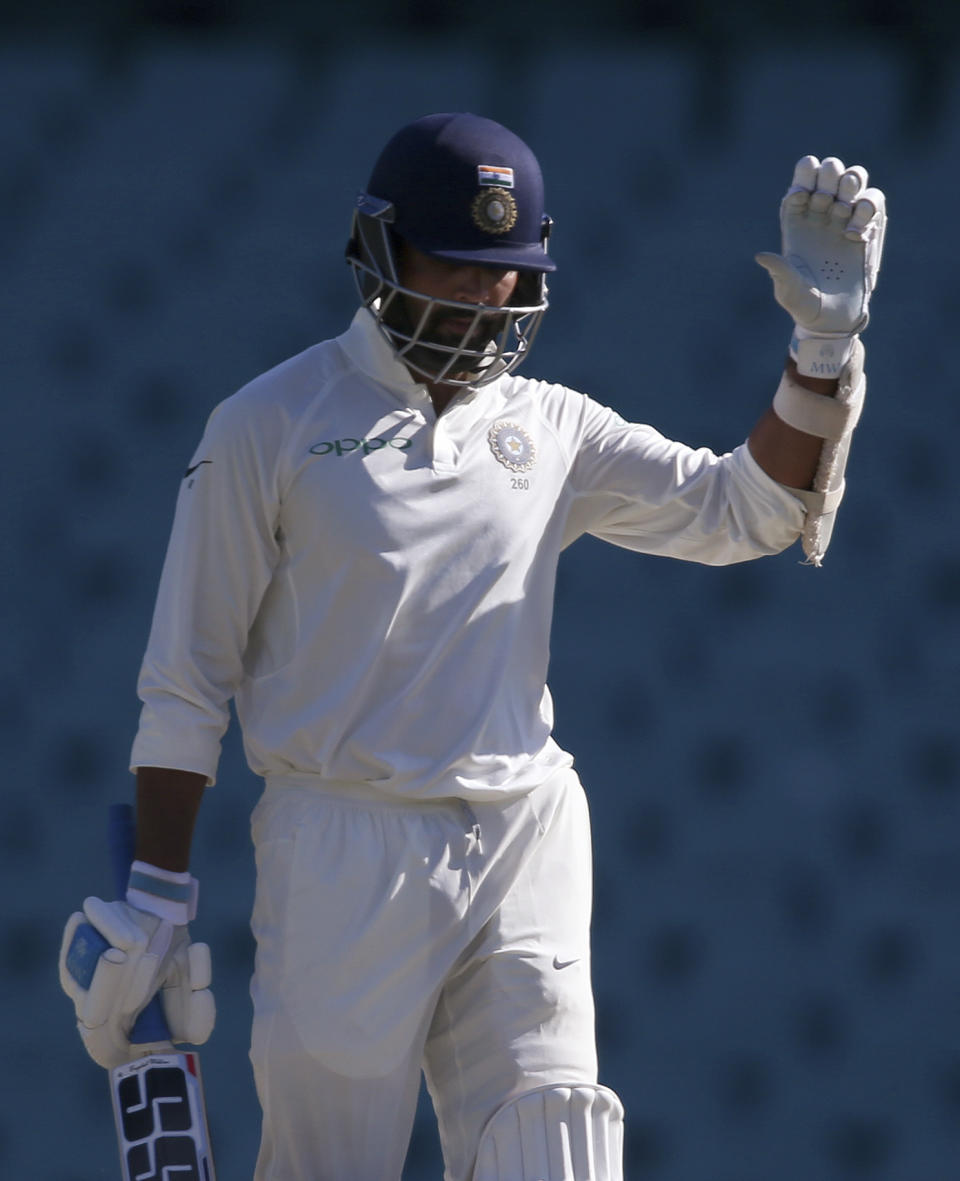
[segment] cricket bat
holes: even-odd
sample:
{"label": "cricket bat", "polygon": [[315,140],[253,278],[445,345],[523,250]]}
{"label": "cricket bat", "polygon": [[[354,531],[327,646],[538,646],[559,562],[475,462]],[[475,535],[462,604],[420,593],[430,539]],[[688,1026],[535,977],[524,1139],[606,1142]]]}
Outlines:
{"label": "cricket bat", "polygon": [[[110,1070],[110,1089],[118,1139],[123,1181],[215,1181],[198,1054],[191,1051],[179,1051],[173,1046],[158,994],[138,1017],[129,1039],[137,1057]],[[124,897],[134,850],[134,819],[131,805],[121,804],[110,808],[109,841],[117,896]],[[89,923],[78,927],[68,955],[68,969],[81,984],[88,986],[99,957],[110,945]]]}

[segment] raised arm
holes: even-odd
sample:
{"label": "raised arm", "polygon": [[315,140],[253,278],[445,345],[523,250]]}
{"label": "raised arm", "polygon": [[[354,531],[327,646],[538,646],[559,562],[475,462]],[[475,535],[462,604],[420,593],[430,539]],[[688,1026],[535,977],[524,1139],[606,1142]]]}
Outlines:
{"label": "raised arm", "polygon": [[748,439],[751,454],[769,476],[802,495],[808,515],[802,542],[809,561],[819,566],[828,543],[834,514],[844,491],[844,475],[851,436],[864,399],[863,349],[858,336],[868,323],[868,308],[881,260],[886,224],[886,203],[883,191],[867,186],[868,173],[861,165],[846,167],[838,158],[806,156],[797,163],[792,183],[780,206],[782,254],[760,253],[755,258],[772,276],[775,298],[794,320],[789,360],[772,408],[763,416]]}

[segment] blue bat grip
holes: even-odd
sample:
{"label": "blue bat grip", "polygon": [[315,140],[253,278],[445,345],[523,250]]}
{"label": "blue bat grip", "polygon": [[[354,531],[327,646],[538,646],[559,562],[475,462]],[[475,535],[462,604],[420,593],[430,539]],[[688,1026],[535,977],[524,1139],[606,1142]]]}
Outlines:
{"label": "blue bat grip", "polygon": [[[128,804],[115,804],[110,806],[108,839],[113,868],[115,891],[119,898],[124,898],[135,850],[135,823],[133,807]],[[140,1014],[131,1031],[129,1042],[134,1045],[140,1045],[171,1040],[169,1028],[166,1022],[160,998],[158,993]]]}

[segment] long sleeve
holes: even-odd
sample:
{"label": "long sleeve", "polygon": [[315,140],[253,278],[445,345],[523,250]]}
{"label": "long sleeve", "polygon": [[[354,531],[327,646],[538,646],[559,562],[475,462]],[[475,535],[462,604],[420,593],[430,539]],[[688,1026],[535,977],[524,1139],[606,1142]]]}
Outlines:
{"label": "long sleeve", "polygon": [[760,470],[745,443],[724,456],[669,440],[649,426],[628,423],[612,410],[586,399],[577,451],[572,460],[571,479],[575,494],[570,516],[567,541],[583,532],[636,551],[713,564],[728,564],[782,551],[799,537],[805,519],[802,503]]}
{"label": "long sleeve", "polygon": [[229,702],[243,676],[243,659],[251,627],[279,557],[277,464],[269,426],[263,429],[263,416],[245,412],[245,399],[234,397],[216,408],[182,482],[138,687],[143,707],[130,765],[171,767],[205,774],[211,784],[215,779],[221,740],[229,720]]}

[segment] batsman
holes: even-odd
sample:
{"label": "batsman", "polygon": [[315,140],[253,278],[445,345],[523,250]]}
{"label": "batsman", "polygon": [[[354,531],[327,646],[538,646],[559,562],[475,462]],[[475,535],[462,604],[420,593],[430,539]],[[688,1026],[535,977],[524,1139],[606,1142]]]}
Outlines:
{"label": "batsman", "polygon": [[[215,407],[182,482],[138,688],[143,710],[130,761],[137,778],[138,849],[124,901],[90,899],[70,923],[89,922],[112,946],[86,989],[64,974],[87,1049],[105,1066],[123,1060],[134,1016],[160,988],[175,1040],[203,1041],[213,1024],[208,955],[188,935],[197,892],[188,867],[193,826],[204,791],[213,785],[233,699],[250,767],[265,783],[251,820],[257,870],[251,1059],[264,1119],[255,1181],[399,1181],[424,1073],[436,1114],[447,1181],[622,1181],[623,1108],[618,1095],[599,1081],[590,968],[591,848],[587,803],[571,757],[552,737],[553,709],[546,682],[556,569],[561,552],[584,533],[638,552],[721,566],[779,552],[800,541],[808,565],[822,563],[844,488],[849,445],[864,399],[862,334],[880,262],[886,218],[884,197],[861,166],[806,155],[797,164],[780,209],[782,252],[756,255],[793,325],[783,375],[771,381],[772,404],[742,443],[726,455],[672,441],[574,389],[519,374],[547,308],[547,278],[556,271],[540,167],[531,149],[505,126],[469,113],[430,114],[399,129],[382,150],[354,209],[347,255],[360,304],[348,328],[265,373]],[[644,387],[640,367],[621,378]],[[710,400],[736,393],[718,382]]]}

